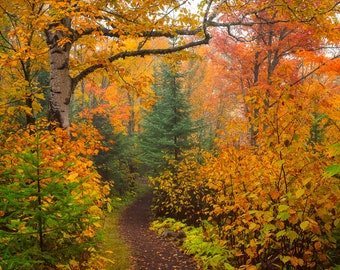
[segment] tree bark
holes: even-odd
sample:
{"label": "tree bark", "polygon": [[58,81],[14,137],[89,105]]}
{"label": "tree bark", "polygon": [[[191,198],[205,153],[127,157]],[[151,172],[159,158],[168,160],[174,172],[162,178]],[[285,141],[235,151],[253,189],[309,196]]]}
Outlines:
{"label": "tree bark", "polygon": [[46,34],[49,47],[50,67],[50,81],[51,93],[49,101],[49,108],[48,119],[51,124],[52,128],[60,127],[63,128],[69,128],[70,124],[69,117],[69,106],[73,89],[73,84],[70,75],[69,62],[71,45],[71,41],[67,41],[68,37],[65,30],[55,30],[56,27],[62,25],[66,29],[70,29],[71,25],[71,18],[65,18],[60,21],[60,24],[50,26],[50,27]]}

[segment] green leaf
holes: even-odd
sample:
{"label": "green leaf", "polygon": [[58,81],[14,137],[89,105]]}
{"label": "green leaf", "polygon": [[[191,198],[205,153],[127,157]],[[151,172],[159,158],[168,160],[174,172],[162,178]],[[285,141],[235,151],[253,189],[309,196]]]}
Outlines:
{"label": "green leaf", "polygon": [[278,166],[282,166],[284,164],[285,160],[280,160],[277,162]]}
{"label": "green leaf", "polygon": [[293,140],[298,141],[299,139],[299,135],[295,133],[294,132],[293,139]]}
{"label": "green leaf", "polygon": [[263,231],[266,235],[267,234],[271,231],[272,231],[276,230],[276,226],[272,224],[267,224],[263,226]]}
{"label": "green leaf", "polygon": [[340,143],[337,143],[332,145],[331,144],[330,148],[332,152],[332,155],[337,156],[335,155],[340,155]]}
{"label": "green leaf", "polygon": [[278,238],[283,236],[286,235],[286,230],[282,230],[280,231],[276,234],[276,238],[277,236]]}
{"label": "green leaf", "polygon": [[313,123],[315,123],[315,124],[320,122],[322,120],[329,117],[327,116],[329,115],[327,115],[323,113],[319,115],[313,119]]}
{"label": "green leaf", "polygon": [[328,177],[331,177],[335,175],[340,173],[340,164],[335,164],[328,166],[325,170],[324,175]]}
{"label": "green leaf", "polygon": [[284,221],[289,219],[290,215],[288,212],[283,212],[279,214],[278,217],[280,220]]}
{"label": "green leaf", "polygon": [[295,231],[291,231],[291,230],[287,232],[286,235],[290,240],[291,243],[299,237],[299,236]]}

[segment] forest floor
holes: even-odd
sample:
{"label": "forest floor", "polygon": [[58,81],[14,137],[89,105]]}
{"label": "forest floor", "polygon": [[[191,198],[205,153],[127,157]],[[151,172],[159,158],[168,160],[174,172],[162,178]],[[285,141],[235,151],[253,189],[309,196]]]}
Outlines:
{"label": "forest floor", "polygon": [[119,221],[119,232],[122,238],[127,244],[131,250],[131,266],[128,270],[176,270],[196,270],[198,268],[194,260],[189,256],[180,251],[178,247],[171,241],[162,237],[158,236],[156,232],[149,229],[151,220],[151,212],[152,192],[148,191],[124,210]]}

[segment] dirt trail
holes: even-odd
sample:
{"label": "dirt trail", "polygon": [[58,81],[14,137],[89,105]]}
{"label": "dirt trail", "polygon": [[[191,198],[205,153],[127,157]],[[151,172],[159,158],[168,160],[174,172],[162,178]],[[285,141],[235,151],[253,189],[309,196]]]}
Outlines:
{"label": "dirt trail", "polygon": [[150,207],[152,198],[152,192],[148,192],[137,200],[124,211],[120,220],[120,232],[123,238],[131,248],[132,252],[132,266],[129,270],[139,270],[143,269],[148,270],[171,270],[175,269],[182,270],[197,270],[198,268],[192,258],[182,253],[175,244],[159,236],[154,232],[149,230],[149,226],[151,215]]}

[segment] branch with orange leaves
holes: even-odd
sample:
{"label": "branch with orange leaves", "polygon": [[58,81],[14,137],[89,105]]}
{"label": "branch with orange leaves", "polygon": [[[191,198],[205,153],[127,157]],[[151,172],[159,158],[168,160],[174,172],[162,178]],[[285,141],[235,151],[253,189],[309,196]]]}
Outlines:
{"label": "branch with orange leaves", "polygon": [[329,59],[329,60],[322,63],[315,68],[311,70],[311,71],[304,75],[300,78],[294,82],[289,85],[291,87],[299,83],[312,75],[322,67],[326,65],[329,62],[337,59],[340,58],[340,54],[339,54],[335,56]]}

